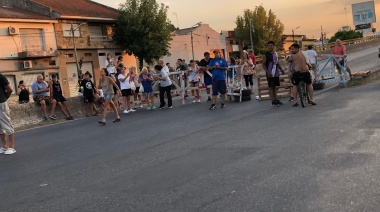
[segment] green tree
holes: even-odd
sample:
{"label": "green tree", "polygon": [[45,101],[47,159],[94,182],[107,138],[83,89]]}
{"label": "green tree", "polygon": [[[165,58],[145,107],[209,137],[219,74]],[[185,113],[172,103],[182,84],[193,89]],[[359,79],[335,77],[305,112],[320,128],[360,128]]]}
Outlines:
{"label": "green tree", "polygon": [[154,59],[158,59],[166,55],[169,55],[169,43],[172,39],[171,34],[175,29],[174,25],[171,24],[167,17],[168,7],[163,4],[159,5],[155,0],[125,0],[127,1],[119,6],[120,15],[117,21],[117,27],[113,39],[130,55],[135,55],[139,60],[139,68],[142,69],[144,59],[148,63],[152,63]]}
{"label": "green tree", "polygon": [[252,11],[248,9],[244,10],[243,16],[238,16],[236,20],[235,36],[241,39],[246,46],[250,45],[250,21],[251,19],[252,28],[253,34],[252,32],[253,47],[256,53],[264,53],[266,49],[266,43],[271,40],[275,42],[278,46],[282,46],[282,37],[284,29],[284,26],[281,22],[270,9],[268,13],[263,6],[256,6],[254,10]]}
{"label": "green tree", "polygon": [[332,36],[329,40],[329,44],[330,42],[334,42],[338,39],[343,40],[347,40],[359,38],[362,38],[363,36],[362,32],[357,32],[353,30],[348,30],[350,31],[339,31],[334,34],[334,36]]}

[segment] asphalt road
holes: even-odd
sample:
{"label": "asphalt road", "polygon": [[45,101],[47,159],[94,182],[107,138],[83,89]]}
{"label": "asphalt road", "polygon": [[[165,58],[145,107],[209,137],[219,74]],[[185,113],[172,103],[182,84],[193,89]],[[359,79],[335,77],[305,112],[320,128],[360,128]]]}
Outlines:
{"label": "asphalt road", "polygon": [[180,102],[176,101],[173,109],[154,111],[140,110],[132,114],[122,115],[122,122],[115,124],[111,122],[114,117],[111,113],[106,126],[99,126],[95,117],[20,132],[16,134],[17,153],[11,156],[0,155],[1,174],[0,211],[190,211],[377,211],[380,206],[380,148],[378,144],[380,133],[380,109],[378,105],[380,81],[365,86],[332,90],[316,96],[317,107],[295,108],[288,101],[280,108],[269,106],[269,101],[229,102],[226,108],[209,111],[207,103],[179,106]]}

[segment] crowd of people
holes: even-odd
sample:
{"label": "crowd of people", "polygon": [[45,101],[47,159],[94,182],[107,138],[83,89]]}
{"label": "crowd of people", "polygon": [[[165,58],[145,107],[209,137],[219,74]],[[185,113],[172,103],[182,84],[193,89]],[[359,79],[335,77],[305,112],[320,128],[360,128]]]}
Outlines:
{"label": "crowd of people", "polygon": [[[244,78],[247,89],[253,90],[253,79],[255,75],[256,58],[252,51],[244,48],[241,59],[231,57],[228,62],[223,58],[219,49],[213,52],[215,57],[211,59],[209,51],[204,53],[204,58],[199,61],[191,60],[189,65],[182,59],[178,59],[176,71],[184,71],[186,75],[174,77],[168,73],[175,71],[170,64],[160,60],[153,70],[150,66],[142,68],[141,73],[134,67],[126,68],[121,55],[116,62],[109,53],[105,62],[105,68],[101,69],[98,87],[93,84],[91,74],[87,71],[79,83],[85,106],[86,116],[98,116],[102,112],[97,108],[97,104],[103,108],[102,119],[97,122],[102,125],[106,125],[107,114],[112,110],[115,117],[113,123],[120,122],[119,107],[125,114],[136,111],[138,107],[142,108],[142,100],[144,99],[147,106],[145,110],[153,110],[157,109],[155,105],[154,82],[158,81],[159,98],[160,102],[158,109],[173,108],[172,95],[173,80],[183,80],[192,87],[193,103],[201,102],[200,86],[206,86],[207,102],[211,102],[210,110],[216,109],[217,95],[221,96],[221,108],[225,108],[225,97],[227,90],[226,82],[233,80],[236,75],[235,69],[229,69],[228,66],[239,65]],[[285,68],[279,64],[279,56],[275,50],[273,41],[268,41],[267,50],[262,57],[262,66],[266,74],[272,106],[284,105],[277,99],[277,91],[280,84],[280,75],[288,71],[293,87],[290,101],[294,101],[293,106],[298,106],[297,96],[298,92],[297,85],[303,80],[308,87],[310,99],[309,104],[316,105],[314,101],[313,85],[317,76],[316,62],[318,56],[311,46],[304,53],[299,45],[295,43],[289,48],[290,54],[286,59],[289,67]],[[69,103],[63,95],[61,85],[57,74],[53,74],[51,81],[46,82],[43,75],[37,75],[37,81],[31,86],[33,101],[40,106],[43,120],[56,119],[55,111],[57,104],[67,120],[74,120]],[[14,144],[14,130],[7,101],[13,91],[12,87],[4,75],[0,74],[0,136],[2,143],[0,154],[12,155],[16,152]],[[347,54],[345,46],[337,39],[337,45],[331,50],[339,63],[334,64],[341,75],[344,66],[352,79],[352,72],[345,64]],[[30,92],[24,81],[20,81],[17,88],[20,104],[29,103]],[[50,113],[47,112],[47,104],[51,105]]]}

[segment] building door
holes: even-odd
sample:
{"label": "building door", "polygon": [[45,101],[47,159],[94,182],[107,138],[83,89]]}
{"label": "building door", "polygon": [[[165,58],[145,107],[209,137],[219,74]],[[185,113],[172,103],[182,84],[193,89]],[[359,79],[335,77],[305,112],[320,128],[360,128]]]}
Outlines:
{"label": "building door", "polygon": [[[67,70],[67,79],[69,87],[70,93],[70,97],[73,97],[78,96],[79,87],[78,80],[77,70],[76,63],[68,63],[66,64]],[[92,76],[94,76],[93,71],[93,66],[92,62],[83,62],[82,67],[82,73],[84,73],[88,71],[90,72]],[[95,80],[94,77],[93,80]]]}

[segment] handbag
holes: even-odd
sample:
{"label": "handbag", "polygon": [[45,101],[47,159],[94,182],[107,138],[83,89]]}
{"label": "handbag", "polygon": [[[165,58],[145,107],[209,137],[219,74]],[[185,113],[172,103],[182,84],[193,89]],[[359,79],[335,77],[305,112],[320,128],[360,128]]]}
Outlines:
{"label": "handbag", "polygon": [[144,93],[144,88],[142,84],[141,83],[139,91],[140,93]]}
{"label": "handbag", "polygon": [[137,90],[136,89],[135,83],[132,81],[130,82],[131,90],[133,91]]}

